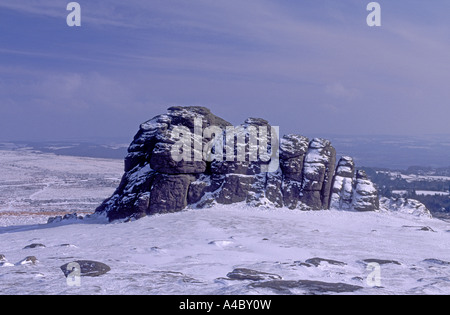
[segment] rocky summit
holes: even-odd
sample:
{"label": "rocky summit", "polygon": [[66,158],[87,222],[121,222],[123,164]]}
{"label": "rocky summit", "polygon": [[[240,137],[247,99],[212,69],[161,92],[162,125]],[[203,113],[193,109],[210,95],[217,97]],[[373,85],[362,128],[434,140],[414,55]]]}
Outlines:
{"label": "rocky summit", "polygon": [[241,126],[236,126],[213,114],[206,107],[170,107],[166,114],[160,115],[142,124],[129,148],[125,161],[125,172],[119,186],[111,197],[106,200],[97,208],[96,213],[105,213],[110,220],[140,218],[147,215],[180,211],[187,208],[203,208],[218,204],[228,204],[243,203],[251,206],[308,210],[336,209],[362,211],[374,211],[380,207],[377,189],[364,172],[356,169],[352,157],[344,156],[337,161],[336,152],[330,141],[321,138],[309,139],[301,135],[291,134],[280,137],[277,129],[261,118],[248,118]]}

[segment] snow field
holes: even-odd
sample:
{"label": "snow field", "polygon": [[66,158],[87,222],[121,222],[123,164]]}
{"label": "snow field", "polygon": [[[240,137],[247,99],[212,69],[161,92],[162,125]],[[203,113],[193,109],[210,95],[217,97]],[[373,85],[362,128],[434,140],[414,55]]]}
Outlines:
{"label": "snow field", "polygon": [[[245,268],[279,275],[285,280],[309,280],[356,285],[363,287],[354,294],[450,294],[450,266],[444,263],[450,261],[450,224],[438,220],[388,213],[362,213],[335,211],[293,211],[285,209],[254,209],[237,206],[216,206],[210,209],[185,211],[178,213],[147,217],[134,222],[109,224],[99,221],[45,225],[17,226],[0,228],[0,252],[13,264],[32,254],[40,261],[35,265],[0,267],[0,292],[12,294],[240,294],[287,294],[272,289],[251,286],[252,281],[229,280],[226,275],[236,268]],[[59,266],[80,259],[96,260],[108,264],[112,270],[99,278],[82,278],[81,287],[69,287]],[[380,265],[381,288],[369,287],[366,280],[372,270],[367,270],[366,258],[399,262]],[[316,257],[343,262],[343,266],[324,262],[317,266],[307,265],[306,260]],[[44,243],[46,248],[22,249],[31,243]],[[294,294],[309,293],[301,288],[292,288],[288,292]],[[430,227],[432,231],[420,230],[424,226]],[[61,243],[74,245],[61,247]]]}

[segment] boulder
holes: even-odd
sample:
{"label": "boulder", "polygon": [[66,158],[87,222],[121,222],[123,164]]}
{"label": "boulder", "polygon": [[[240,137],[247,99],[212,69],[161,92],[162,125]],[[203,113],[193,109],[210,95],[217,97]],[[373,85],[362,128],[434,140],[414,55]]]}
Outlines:
{"label": "boulder", "polygon": [[418,217],[431,218],[433,217],[431,213],[424,204],[419,201],[414,199],[404,198],[388,198],[382,197],[384,198],[380,198],[380,209],[383,209],[385,211],[402,213],[412,215]]}
{"label": "boulder", "polygon": [[78,260],[61,266],[60,268],[66,277],[74,273],[74,272],[80,276],[87,277],[97,277],[107,273],[112,269],[109,266],[103,263],[95,261],[85,260]]}

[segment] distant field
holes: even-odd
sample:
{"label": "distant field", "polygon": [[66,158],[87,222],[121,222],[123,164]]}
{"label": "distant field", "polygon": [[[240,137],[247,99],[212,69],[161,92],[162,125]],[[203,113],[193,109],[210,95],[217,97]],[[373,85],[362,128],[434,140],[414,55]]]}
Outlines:
{"label": "distant field", "polygon": [[435,195],[442,196],[449,196],[449,192],[436,191],[432,191],[416,190],[416,194],[418,195],[429,196],[437,196]]}
{"label": "distant field", "polygon": [[73,212],[84,213],[91,213],[106,198],[110,196],[118,185],[123,171],[123,164],[122,160],[61,156],[45,153],[38,153],[27,150],[6,151],[0,149],[0,225],[9,217],[13,216],[32,217],[38,221],[45,221],[48,216],[60,215]]}

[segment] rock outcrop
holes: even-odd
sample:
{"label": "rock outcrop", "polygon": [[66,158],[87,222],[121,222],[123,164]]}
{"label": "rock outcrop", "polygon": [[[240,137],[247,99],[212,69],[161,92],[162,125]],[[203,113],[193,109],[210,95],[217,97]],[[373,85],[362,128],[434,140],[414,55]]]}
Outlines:
{"label": "rock outcrop", "polygon": [[373,211],[379,209],[379,201],[378,192],[374,185],[368,178],[366,174],[363,170],[358,170],[356,173],[356,177],[355,188],[353,194],[353,200],[352,205],[355,210],[360,211]]}
{"label": "rock outcrop", "polygon": [[347,156],[343,156],[339,161],[337,166],[331,193],[330,208],[343,209],[347,210],[351,209],[353,201],[354,180],[355,174],[355,165],[352,158]]}
{"label": "rock outcrop", "polygon": [[373,211],[379,208],[378,192],[373,184],[362,171],[356,171],[353,160],[349,157],[342,157],[336,167],[336,152],[329,140],[318,138],[310,140],[304,136],[292,134],[279,137],[278,130],[262,118],[249,118],[241,125],[236,127],[202,107],[171,107],[166,114],[160,115],[142,124],[129,148],[125,161],[125,173],[119,186],[113,196],[103,202],[96,213],[106,213],[110,220],[136,218],[159,213],[176,212],[188,208],[204,208],[216,203],[223,204],[245,203],[249,205],[307,210],[319,210],[331,208],[362,211]]}
{"label": "rock outcrop", "polygon": [[395,212],[400,213],[411,215],[418,217],[431,218],[433,217],[431,213],[424,204],[419,201],[414,199],[400,198],[388,198],[382,197],[384,198],[380,198],[380,210],[391,212]]}

